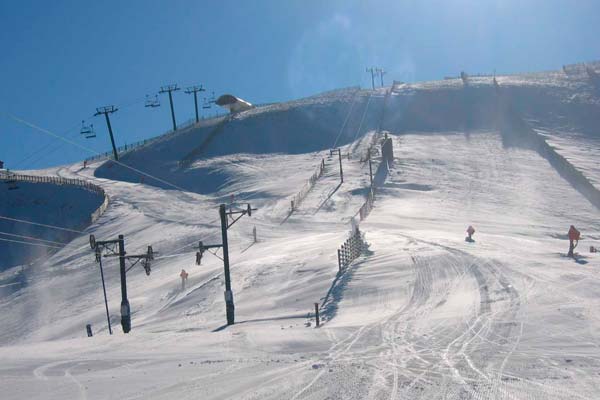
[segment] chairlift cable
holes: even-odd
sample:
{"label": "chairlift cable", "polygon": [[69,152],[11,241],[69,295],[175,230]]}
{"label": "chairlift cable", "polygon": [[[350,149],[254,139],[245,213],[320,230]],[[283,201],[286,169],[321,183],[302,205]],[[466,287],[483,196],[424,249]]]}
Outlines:
{"label": "chairlift cable", "polygon": [[47,224],[43,224],[30,221],[13,218],[2,216],[0,214],[0,219],[1,219],[27,224],[39,226],[65,231],[76,233],[84,234],[87,232],[56,226]]}
{"label": "chairlift cable", "polygon": [[43,247],[57,249],[62,249],[62,246],[56,246],[39,243],[35,243],[23,241],[0,238],[0,242],[1,241],[16,243],[34,246],[38,246]]}
{"label": "chairlift cable", "polygon": [[360,132],[363,125],[364,120],[368,110],[372,97],[371,93],[369,93],[369,97],[366,104],[365,109],[363,112],[360,123],[354,138],[353,141],[354,142],[356,141],[358,137]]}
{"label": "chairlift cable", "polygon": [[[53,146],[53,150],[50,150],[50,152],[56,151],[61,145],[54,142],[50,142],[42,146],[28,155],[21,159],[21,160],[14,164],[15,168],[31,158],[37,155],[41,152],[45,150],[54,144],[59,146]],[[78,129],[81,123],[79,121],[78,123],[69,128],[62,134],[67,135],[73,131],[78,134],[79,129]],[[35,160],[38,161],[42,158],[48,156],[45,154],[39,158]],[[92,117],[91,115],[88,119]]]}
{"label": "chairlift cable", "polygon": [[[28,126],[41,132],[52,136],[58,139],[66,142],[92,153],[96,155],[101,155],[101,153],[87,147],[79,144],[69,139],[63,137],[51,131],[44,128],[38,126],[32,123],[22,119],[12,114],[0,111],[0,113],[8,117],[9,118]],[[188,191],[174,184],[162,179],[125,164],[119,161],[115,160],[110,160],[114,163],[126,168],[172,187],[183,192],[188,192]]]}
{"label": "chairlift cable", "polygon": [[21,235],[5,232],[1,232],[0,230],[0,235],[5,235],[19,238],[24,239],[35,240],[37,241],[46,242],[50,244],[54,244],[64,246],[68,245],[68,243],[64,243],[50,240],[43,239],[35,237],[23,235]]}
{"label": "chairlift cable", "polygon": [[339,132],[333,144],[332,148],[335,148],[339,139],[341,136],[346,126],[352,112],[355,103],[358,96],[357,95],[360,89],[358,89],[354,92],[352,101],[349,109],[345,119]]}

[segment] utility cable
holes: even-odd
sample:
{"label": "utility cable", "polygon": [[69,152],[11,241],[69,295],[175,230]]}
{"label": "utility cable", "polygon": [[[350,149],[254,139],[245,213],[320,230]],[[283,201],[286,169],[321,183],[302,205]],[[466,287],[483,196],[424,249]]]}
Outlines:
{"label": "utility cable", "polygon": [[368,110],[370,102],[371,102],[372,96],[370,93],[366,104],[365,109],[361,118],[361,120],[353,141],[354,142],[356,141],[362,128],[362,126]]}
{"label": "utility cable", "polygon": [[[33,157],[37,155],[43,151],[47,152],[39,158],[35,159],[38,161],[43,158],[52,153],[61,147],[61,143],[47,143],[15,163],[13,169],[15,169],[26,161],[28,161]],[[77,129],[81,123],[79,122],[63,132],[64,135],[66,135]],[[88,117],[87,119],[94,117],[92,116]],[[47,150],[48,148],[52,148],[51,150]]]}
{"label": "utility cable", "polygon": [[62,246],[55,246],[39,243],[35,243],[23,241],[0,238],[0,241],[10,242],[24,244],[34,246],[39,246],[48,248],[61,249],[62,249]]}
{"label": "utility cable", "polygon": [[361,89],[357,89],[354,93],[353,95],[353,99],[345,119],[339,132],[333,144],[332,148],[335,148],[339,139],[341,136],[346,126],[353,109],[354,105],[356,101],[357,95],[360,90]]}
{"label": "utility cable", "polygon": [[4,235],[24,239],[34,240],[37,241],[46,242],[52,244],[61,245],[68,245],[65,243],[54,241],[38,238],[30,236],[21,235],[5,232],[1,232],[0,230],[0,235]]}
{"label": "utility cable", "polygon": [[[11,119],[37,130],[41,132],[52,136],[60,140],[64,141],[73,145],[96,155],[101,155],[101,153],[87,147],[79,144],[69,139],[63,137],[51,131],[44,128],[38,126],[32,123],[20,118],[12,114],[0,111],[0,113]],[[172,187],[183,192],[187,192],[188,191],[174,184],[130,166],[116,160],[110,160],[113,162],[123,167],[167,185]]]}
{"label": "utility cable", "polygon": [[19,219],[2,216],[0,216],[0,219],[8,220],[10,221],[28,224],[45,227],[70,232],[83,234],[86,232],[77,230],[51,225],[38,223]]}

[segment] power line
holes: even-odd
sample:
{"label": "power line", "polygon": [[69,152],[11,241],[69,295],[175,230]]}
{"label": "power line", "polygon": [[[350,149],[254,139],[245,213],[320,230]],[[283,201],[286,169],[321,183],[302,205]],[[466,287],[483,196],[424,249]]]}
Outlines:
{"label": "power line", "polygon": [[63,247],[61,246],[56,246],[39,243],[35,243],[23,241],[0,238],[0,241],[10,242],[28,245],[35,246],[45,247],[48,248],[60,249]]}
{"label": "power line", "polygon": [[[52,148],[52,150],[46,152],[40,157],[35,160],[38,161],[43,158],[60,148],[63,144],[50,142],[46,144],[35,150],[14,164],[14,167],[11,169],[16,169],[16,167],[28,161],[33,157],[46,150],[49,148]],[[67,135],[72,131],[77,129],[81,123],[78,123],[64,131],[63,135]]]}
{"label": "power line", "polygon": [[368,108],[372,98],[371,94],[369,94],[368,100],[364,111],[358,128],[353,141],[354,143],[358,137],[364,121],[366,115],[368,110]]}
{"label": "power line", "polygon": [[1,232],[0,230],[0,234],[19,238],[33,240],[50,243],[50,244],[67,245],[66,243],[65,243],[54,241],[38,238],[30,236],[21,235],[5,232]]}
{"label": "power line", "polygon": [[[60,140],[64,141],[89,152],[96,155],[101,155],[101,153],[79,144],[69,139],[63,137],[53,132],[22,119],[12,114],[0,111],[0,113],[7,117],[39,131],[45,133],[54,137]],[[111,160],[121,166],[160,182],[172,187],[183,192],[187,192],[188,191],[176,185],[157,177],[125,164],[117,160]]]}
{"label": "power line", "polygon": [[[28,155],[23,158],[19,161],[15,163],[13,169],[20,165],[26,161],[44,151],[50,147],[53,143],[48,143],[35,150]],[[119,106],[119,109],[124,109],[140,103],[144,101],[144,99],[138,97],[124,104]],[[46,157],[62,147],[58,144],[57,146],[53,146],[51,150],[45,152],[40,158],[35,160],[38,161]],[[69,133],[79,126],[80,122],[69,128],[64,131],[63,136]],[[95,115],[93,114],[83,119],[86,120],[91,118]]]}
{"label": "power line", "polygon": [[356,102],[357,94],[360,89],[358,89],[354,92],[353,97],[353,99],[345,119],[339,132],[333,144],[332,148],[335,148],[338,141],[346,126],[353,109],[355,102]]}
{"label": "power line", "polygon": [[45,227],[70,232],[84,234],[85,232],[83,231],[75,230],[67,228],[60,227],[52,225],[38,223],[19,219],[2,216],[0,216],[0,219],[9,220],[15,222],[23,223],[33,225]]}

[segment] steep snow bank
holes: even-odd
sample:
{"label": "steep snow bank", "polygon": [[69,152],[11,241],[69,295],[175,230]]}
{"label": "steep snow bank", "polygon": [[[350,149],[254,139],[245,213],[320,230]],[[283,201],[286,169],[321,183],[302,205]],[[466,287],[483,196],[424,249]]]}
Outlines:
{"label": "steep snow bank", "polygon": [[[212,161],[217,157],[240,153],[253,154],[300,154],[323,150],[350,143],[376,127],[383,102],[383,93],[352,90],[310,98],[295,102],[262,107],[244,112],[206,127],[192,129],[154,145],[139,149],[123,156],[121,162],[172,183],[186,190],[204,194],[216,192],[232,178],[223,169],[219,162]],[[96,177],[133,182],[140,182],[168,189],[173,189],[162,182],[144,177],[134,171],[108,161],[96,170]]]}
{"label": "steep snow bank", "polygon": [[[73,230],[82,230],[90,224],[90,215],[101,205],[104,200],[102,196],[96,194],[74,186],[37,183],[18,182],[18,190],[9,190],[7,184],[0,184],[0,215],[9,218],[26,220],[48,225],[54,225]],[[52,229],[8,220],[0,218],[0,231],[18,235],[34,237],[57,243],[37,242],[43,246],[33,246],[11,242],[0,241],[0,272],[13,266],[28,263],[38,258],[47,256],[57,250],[45,246],[53,246],[60,248],[60,243],[66,243],[78,234],[77,233]],[[0,234],[0,238],[15,240],[25,240],[21,238]]]}

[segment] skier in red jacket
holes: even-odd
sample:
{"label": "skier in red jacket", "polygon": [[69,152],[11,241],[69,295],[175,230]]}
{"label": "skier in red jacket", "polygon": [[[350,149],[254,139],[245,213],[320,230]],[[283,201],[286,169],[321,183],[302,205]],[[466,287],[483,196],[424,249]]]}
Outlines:
{"label": "skier in red jacket", "polygon": [[470,225],[467,230],[467,232],[468,236],[465,239],[465,241],[470,242],[474,242],[474,240],[472,237],[475,232],[475,229]]}
{"label": "skier in red jacket", "polygon": [[572,224],[568,232],[568,236],[570,243],[569,248],[568,257],[574,257],[574,250],[577,245],[580,238],[580,233]]}

